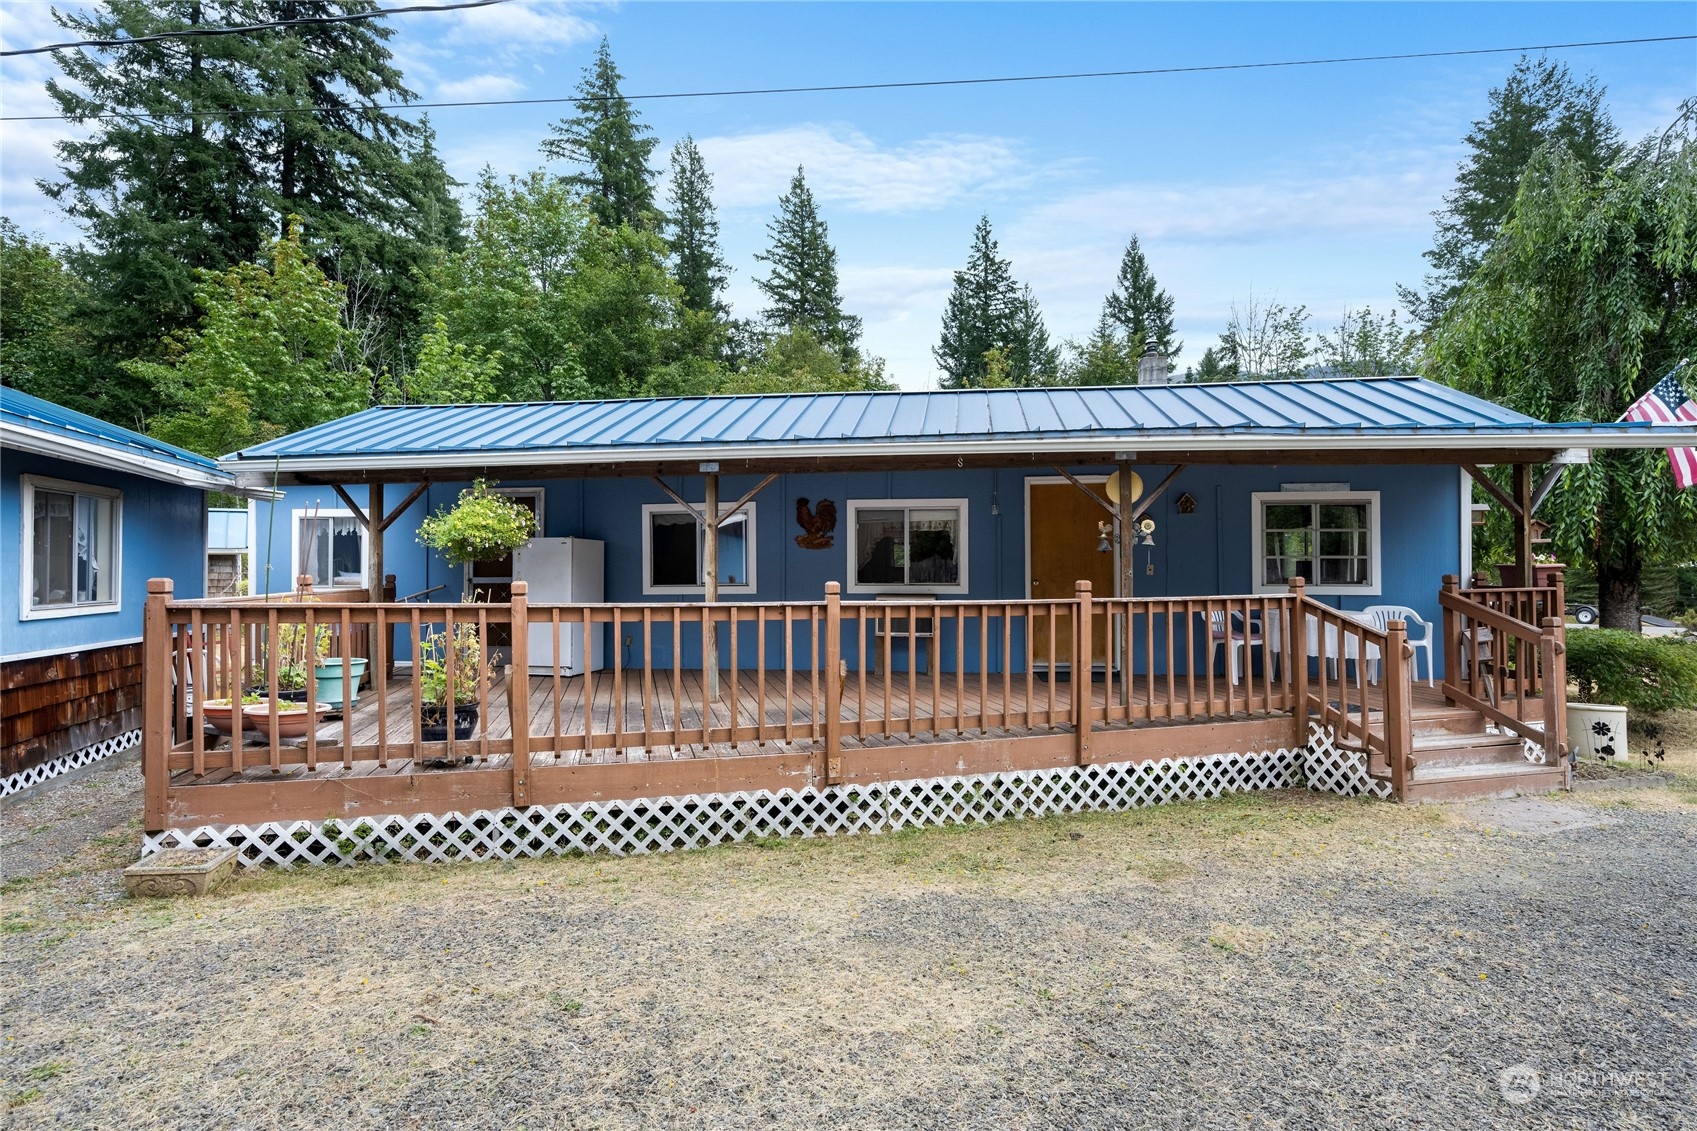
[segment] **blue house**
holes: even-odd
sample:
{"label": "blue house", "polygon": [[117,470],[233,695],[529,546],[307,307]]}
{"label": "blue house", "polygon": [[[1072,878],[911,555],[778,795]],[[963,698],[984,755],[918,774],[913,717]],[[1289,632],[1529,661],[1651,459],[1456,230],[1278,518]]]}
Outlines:
{"label": "blue house", "polygon": [[[1565,467],[1597,448],[1697,443],[1697,435],[1634,424],[1546,423],[1416,377],[1193,385],[734,396],[601,402],[377,407],[221,459],[242,489],[276,495],[253,509],[253,607],[184,600],[162,580],[150,593],[152,654],[267,693],[223,738],[198,706],[148,721],[148,844],[231,843],[264,860],[356,858],[364,851],[512,855],[561,850],[647,851],[732,837],[855,830],[1102,807],[1294,784],[1418,800],[1553,788],[1567,781],[1561,580],[1520,587],[1470,586],[1472,488],[1483,483],[1515,516],[1517,565],[1531,578],[1533,501]],[[481,478],[535,513],[541,536],[511,557],[455,567],[417,542],[419,523]],[[327,660],[324,690],[307,680],[295,738],[283,735],[283,651],[313,641]],[[370,687],[346,709],[358,658]],[[1512,467],[1506,492],[1480,469]]]}
{"label": "blue house", "polygon": [[0,562],[0,775],[5,793],[138,743],[140,722],[142,617],[148,578],[172,577],[186,595],[199,596],[205,572],[206,499],[209,491],[235,491],[235,479],[213,461],[10,388],[0,388],[0,531],[10,542]]}

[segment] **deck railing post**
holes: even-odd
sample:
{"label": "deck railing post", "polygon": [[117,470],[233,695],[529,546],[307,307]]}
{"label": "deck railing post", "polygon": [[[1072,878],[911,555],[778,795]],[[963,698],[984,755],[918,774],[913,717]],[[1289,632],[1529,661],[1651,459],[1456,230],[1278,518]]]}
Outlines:
{"label": "deck railing post", "polygon": [[1291,674],[1293,689],[1292,716],[1294,720],[1293,748],[1305,748],[1308,743],[1308,697],[1307,614],[1304,608],[1305,579],[1298,576],[1290,579],[1288,596],[1289,618],[1285,634],[1287,654],[1287,669]]}
{"label": "deck railing post", "polygon": [[[1405,799],[1413,750],[1410,666],[1412,651],[1407,644],[1406,622],[1399,619],[1388,621],[1383,673],[1385,702],[1384,734],[1393,790],[1398,800]],[[1363,718],[1365,723],[1366,710],[1364,702]],[[1363,641],[1362,656],[1366,649]]]}
{"label": "deck railing post", "polygon": [[1565,663],[1565,615],[1544,617],[1540,638],[1541,668],[1543,679],[1542,695],[1546,760],[1561,765],[1564,773],[1564,785],[1571,788],[1571,768],[1565,757],[1567,746],[1565,725],[1566,715],[1567,681]]}
{"label": "deck railing post", "polygon": [[[172,674],[174,670],[168,608],[173,596],[173,579],[154,578],[148,580],[144,614],[143,659],[143,736],[142,769],[144,776],[144,830],[157,833],[165,829],[169,775],[168,760],[172,739]],[[188,695],[190,689],[180,688],[177,693]],[[240,704],[239,690],[234,699]]]}
{"label": "deck railing post", "polygon": [[1076,604],[1073,636],[1074,652],[1071,677],[1076,745],[1076,760],[1078,765],[1088,765],[1091,759],[1092,704],[1093,700],[1092,585],[1091,580],[1077,580],[1075,587]]}
{"label": "deck railing post", "polygon": [[[1449,603],[1442,603],[1442,628],[1443,664],[1441,686],[1459,685],[1461,671],[1460,665],[1463,648],[1462,632],[1456,612]],[[1444,575],[1442,581],[1442,592],[1450,596],[1452,600],[1459,598],[1460,580],[1457,575]],[[1453,701],[1446,695],[1446,704],[1453,705]]]}
{"label": "deck railing post", "polygon": [[838,784],[842,779],[841,741],[843,725],[841,701],[842,691],[841,654],[841,584],[830,580],[825,587],[824,711],[825,715],[825,784]]}
{"label": "deck railing post", "polygon": [[1565,627],[1565,577],[1563,571],[1558,570],[1551,573],[1550,583],[1554,590],[1554,605],[1543,614],[1545,618],[1557,618]]}
{"label": "deck railing post", "polygon": [[511,585],[510,616],[509,628],[511,661],[508,687],[509,713],[512,749],[511,754],[512,804],[518,808],[530,805],[529,775],[530,763],[529,757],[528,658],[528,582],[516,579]]}

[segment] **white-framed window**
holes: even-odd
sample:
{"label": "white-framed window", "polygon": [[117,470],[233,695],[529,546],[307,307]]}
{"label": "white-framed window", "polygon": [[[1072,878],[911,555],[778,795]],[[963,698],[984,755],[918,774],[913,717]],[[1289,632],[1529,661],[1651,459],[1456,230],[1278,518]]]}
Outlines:
{"label": "white-framed window", "polygon": [[22,526],[20,584],[20,619],[34,619],[111,612],[120,609],[122,493],[117,490],[29,475],[20,476]]}
{"label": "white-framed window", "polygon": [[[643,591],[645,595],[704,593],[705,525],[693,512],[675,504],[650,504],[642,506]],[[755,593],[757,583],[756,504],[750,501],[733,516],[721,522],[718,534],[718,580],[720,593]]]}
{"label": "white-framed window", "polygon": [[875,592],[957,593],[967,591],[967,499],[901,499],[848,501],[848,592]]}
{"label": "white-framed window", "polygon": [[1307,593],[1324,595],[1379,595],[1381,588],[1380,493],[1376,492],[1318,491],[1285,491],[1252,493],[1254,591],[1258,593],[1285,592],[1291,579],[1303,577]]}
{"label": "white-framed window", "polygon": [[310,574],[314,588],[360,587],[368,584],[369,562],[369,545],[365,529],[349,510],[295,509],[292,513],[291,527],[292,537],[291,558],[295,576]]}

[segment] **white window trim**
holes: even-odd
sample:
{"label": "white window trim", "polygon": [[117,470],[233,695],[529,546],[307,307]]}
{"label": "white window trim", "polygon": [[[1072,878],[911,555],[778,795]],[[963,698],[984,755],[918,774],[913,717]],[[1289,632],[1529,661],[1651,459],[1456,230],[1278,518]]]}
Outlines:
{"label": "white window trim", "polygon": [[[39,476],[25,474],[20,476],[21,535],[19,620],[42,620],[122,612],[123,494],[121,490]],[[112,601],[87,603],[38,609],[34,607],[33,518],[34,492],[38,489],[100,497],[112,500],[113,508],[111,543]]]}
{"label": "white window trim", "polygon": [[[847,514],[845,591],[852,593],[872,593],[963,594],[969,591],[969,507],[967,498],[921,498],[917,499],[850,499],[845,504]],[[959,571],[959,581],[952,585],[934,583],[920,584],[862,584],[857,581],[857,512],[861,509],[958,508],[960,519],[959,535],[956,548]]]}
{"label": "white window trim", "polygon": [[289,573],[284,593],[292,591],[295,587],[300,565],[300,529],[302,520],[310,518],[327,519],[345,518],[355,520],[360,536],[360,570],[361,582],[357,585],[338,585],[314,586],[315,591],[362,588],[368,585],[370,574],[370,537],[367,528],[358,524],[356,517],[350,509],[296,508],[291,511]]}
{"label": "white window trim", "polygon": [[[656,514],[688,515],[691,511],[675,502],[644,504],[641,509],[642,591],[644,595],[705,595],[705,585],[654,585],[651,579],[652,553],[652,516]],[[750,501],[734,513],[746,516],[748,536],[746,548],[748,575],[744,581],[733,584],[721,582],[718,587],[719,593],[754,594],[758,586],[758,525],[756,521],[756,502]],[[704,510],[705,503],[691,503],[699,511]],[[732,515],[720,514],[721,524]],[[698,516],[697,525],[704,525]]]}
{"label": "white window trim", "polygon": [[1251,567],[1252,592],[1259,594],[1278,594],[1288,592],[1288,584],[1267,584],[1263,582],[1265,551],[1265,505],[1286,503],[1307,504],[1367,504],[1369,540],[1368,583],[1361,585],[1324,585],[1312,583],[1305,584],[1305,593],[1318,596],[1381,595],[1383,570],[1380,491],[1279,491],[1251,493],[1252,516]]}

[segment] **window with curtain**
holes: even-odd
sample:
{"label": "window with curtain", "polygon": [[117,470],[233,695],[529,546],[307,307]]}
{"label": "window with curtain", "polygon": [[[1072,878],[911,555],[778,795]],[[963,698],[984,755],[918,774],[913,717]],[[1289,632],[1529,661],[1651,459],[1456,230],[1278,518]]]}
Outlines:
{"label": "window with curtain", "polygon": [[351,515],[316,515],[297,513],[296,546],[296,573],[310,575],[315,588],[360,586],[366,584],[365,531]]}
{"label": "window with curtain", "polygon": [[1377,493],[1321,495],[1293,492],[1255,494],[1256,543],[1256,591],[1283,591],[1291,580],[1300,576],[1311,593],[1378,593],[1380,556]]}
{"label": "window with curtain", "polygon": [[115,607],[120,596],[118,543],[121,503],[120,492],[28,476],[21,477],[24,519],[25,574],[30,580],[29,606],[25,613],[56,614]]}
{"label": "window with curtain", "polygon": [[849,501],[851,572],[849,588],[855,591],[873,590],[931,592],[966,589],[964,500]]}
{"label": "window with curtain", "polygon": [[[705,591],[705,527],[695,514],[682,507],[657,504],[643,507],[644,594]],[[718,577],[720,592],[752,593],[755,588],[755,538],[754,503],[750,503],[720,525],[718,537]]]}

